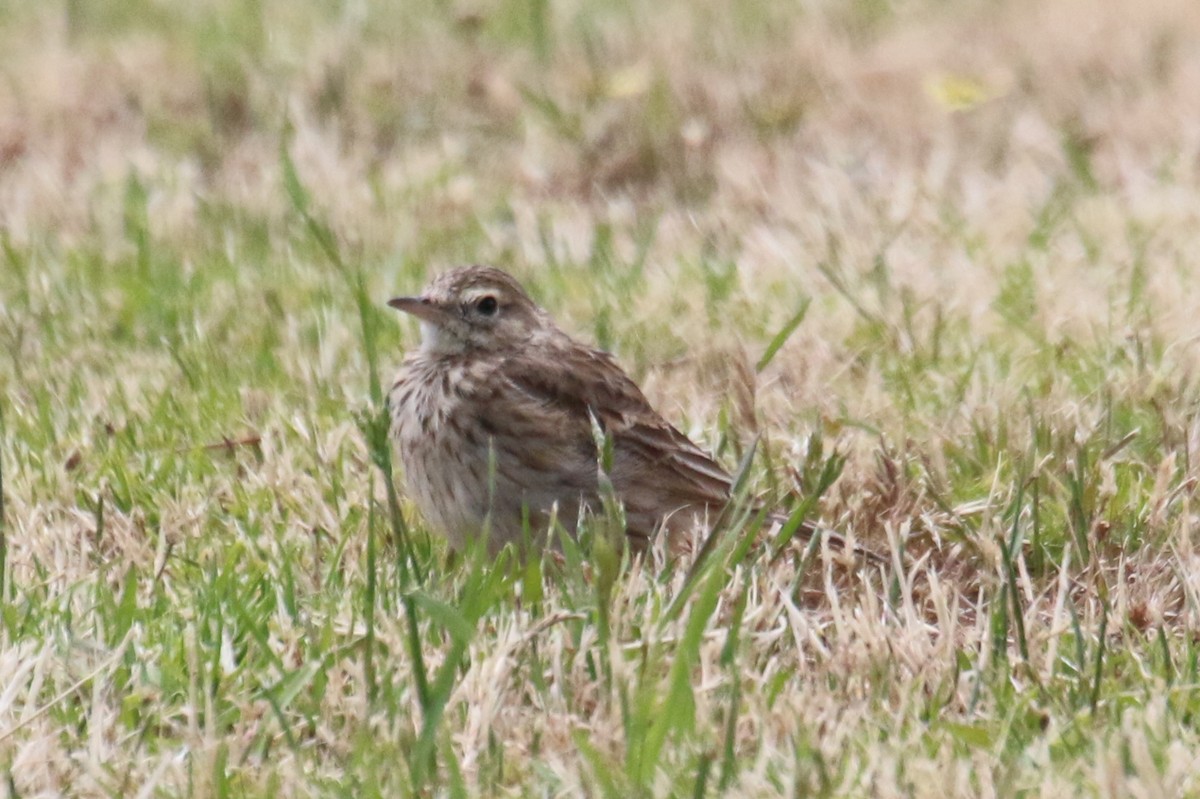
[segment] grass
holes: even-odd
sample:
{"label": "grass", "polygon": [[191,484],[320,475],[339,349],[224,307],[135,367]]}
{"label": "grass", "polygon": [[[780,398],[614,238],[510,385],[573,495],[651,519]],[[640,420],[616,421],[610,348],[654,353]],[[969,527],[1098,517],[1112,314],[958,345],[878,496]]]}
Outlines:
{"label": "grass", "polygon": [[[0,530],[0,793],[6,796],[764,796],[1197,795],[1200,585],[1192,509],[1198,473],[1196,154],[1200,16],[1188,3],[826,3],[655,4],[518,0],[476,4],[164,3],[0,3]],[[890,566],[853,571],[830,552],[797,550],[784,528],[767,548],[750,547],[762,521],[744,511],[700,560],[622,559],[601,521],[553,562],[446,553],[396,488],[382,393],[417,331],[383,304],[459,262],[491,262],[517,273],[566,328],[615,352],[661,411],[740,474],[746,494],[832,525],[890,557]]]}

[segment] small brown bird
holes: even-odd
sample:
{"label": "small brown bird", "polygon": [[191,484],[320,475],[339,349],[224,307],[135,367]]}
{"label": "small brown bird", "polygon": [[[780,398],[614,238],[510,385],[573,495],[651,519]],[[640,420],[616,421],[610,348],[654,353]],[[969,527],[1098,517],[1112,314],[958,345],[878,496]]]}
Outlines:
{"label": "small brown bird", "polygon": [[629,546],[641,551],[659,530],[670,536],[715,520],[730,499],[731,475],[658,413],[610,355],[580,343],[565,334],[509,274],[491,267],[467,266],[440,275],[417,297],[399,297],[387,304],[419,318],[423,343],[408,356],[389,394],[392,434],[398,445],[408,492],[429,524],[459,550],[473,536],[486,535],[492,553],[511,542],[545,541],[552,518],[573,533],[582,514],[601,510],[600,448],[606,439],[612,446],[607,474],[613,493],[624,506]]}

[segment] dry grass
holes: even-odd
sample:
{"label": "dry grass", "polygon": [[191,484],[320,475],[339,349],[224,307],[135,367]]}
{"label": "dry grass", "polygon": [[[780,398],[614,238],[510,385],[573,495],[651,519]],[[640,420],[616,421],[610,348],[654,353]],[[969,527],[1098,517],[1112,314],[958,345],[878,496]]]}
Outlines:
{"label": "dry grass", "polygon": [[[1197,483],[1200,190],[1200,9],[1190,2],[736,3],[495,2],[332,4],[100,2],[0,3],[0,559],[0,792],[7,796],[450,795],[1191,795],[1199,793],[1200,567],[1191,508]],[[616,351],[661,409],[733,467],[758,434],[752,487],[785,503],[818,491],[822,469],[841,476],[820,498],[820,515],[894,557],[893,568],[856,573],[825,552],[774,560],[737,548],[742,526],[691,583],[685,564],[617,564],[599,543],[558,563],[492,566],[472,555],[447,562],[441,544],[391,518],[371,367],[385,380],[415,332],[380,306],[440,267],[490,261],[520,274],[567,328]],[[806,302],[804,319],[760,371],[759,358]]]}

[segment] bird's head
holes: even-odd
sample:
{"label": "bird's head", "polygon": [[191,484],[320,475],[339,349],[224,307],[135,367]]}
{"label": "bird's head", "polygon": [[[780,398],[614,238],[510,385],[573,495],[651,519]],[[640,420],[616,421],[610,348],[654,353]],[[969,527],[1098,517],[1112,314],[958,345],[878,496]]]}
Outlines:
{"label": "bird's head", "polygon": [[419,296],[393,298],[387,305],[419,318],[422,337],[422,349],[437,354],[455,354],[476,350],[499,350],[513,347],[525,341],[546,322],[544,314],[514,278],[499,269],[483,266],[467,266],[451,270],[434,279]]}

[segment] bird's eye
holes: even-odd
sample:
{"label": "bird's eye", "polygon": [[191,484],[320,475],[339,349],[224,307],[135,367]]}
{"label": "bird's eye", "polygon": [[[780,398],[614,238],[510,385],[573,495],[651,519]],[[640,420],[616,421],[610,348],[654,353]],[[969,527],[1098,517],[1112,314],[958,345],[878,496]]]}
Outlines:
{"label": "bird's eye", "polygon": [[481,298],[476,302],[476,308],[479,313],[486,316],[492,316],[498,311],[498,300],[493,296],[488,295]]}

